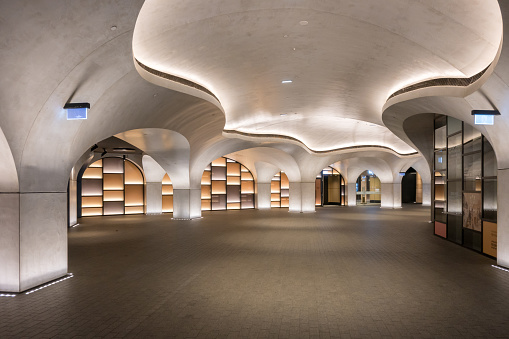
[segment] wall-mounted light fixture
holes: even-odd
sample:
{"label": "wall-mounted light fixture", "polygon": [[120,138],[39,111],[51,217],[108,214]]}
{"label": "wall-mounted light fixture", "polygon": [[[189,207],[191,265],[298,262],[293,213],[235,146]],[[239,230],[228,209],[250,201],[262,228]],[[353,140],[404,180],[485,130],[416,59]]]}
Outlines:
{"label": "wall-mounted light fixture", "polygon": [[472,110],[472,115],[474,115],[474,121],[475,125],[493,125],[494,123],[494,116],[496,115],[500,115],[500,112],[496,110]]}
{"label": "wall-mounted light fixture", "polygon": [[64,109],[66,110],[67,114],[67,120],[83,120],[87,119],[88,113],[89,108],[90,110],[90,103],[68,103],[64,105]]}
{"label": "wall-mounted light fixture", "polygon": [[405,176],[406,172],[399,172],[399,176]]}

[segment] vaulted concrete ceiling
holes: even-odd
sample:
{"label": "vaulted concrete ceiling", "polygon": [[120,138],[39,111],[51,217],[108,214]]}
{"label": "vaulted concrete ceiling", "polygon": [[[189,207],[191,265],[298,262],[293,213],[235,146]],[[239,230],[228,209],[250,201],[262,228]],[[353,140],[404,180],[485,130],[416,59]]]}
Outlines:
{"label": "vaulted concrete ceiling", "polygon": [[[225,132],[253,135],[281,135],[299,140],[312,150],[321,151],[360,145],[379,145],[389,147],[400,153],[413,153],[413,149],[384,127],[381,119],[383,105],[391,94],[408,85],[431,79],[448,77],[467,78],[481,72],[496,58],[502,39],[502,20],[497,0],[363,0],[243,0],[146,0],[138,17],[133,38],[133,52],[135,59],[151,69],[197,83],[217,97],[226,117]],[[284,85],[283,80],[292,80]]]}

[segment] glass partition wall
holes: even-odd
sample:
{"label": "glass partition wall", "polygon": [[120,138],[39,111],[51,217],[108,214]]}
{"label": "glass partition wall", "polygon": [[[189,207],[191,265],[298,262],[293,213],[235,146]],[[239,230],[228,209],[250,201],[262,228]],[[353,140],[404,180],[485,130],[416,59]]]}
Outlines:
{"label": "glass partition wall", "polygon": [[435,234],[456,243],[496,258],[496,220],[497,216],[496,193],[497,168],[494,151],[485,137],[472,126],[454,118],[439,115],[435,118],[434,141],[434,210]]}

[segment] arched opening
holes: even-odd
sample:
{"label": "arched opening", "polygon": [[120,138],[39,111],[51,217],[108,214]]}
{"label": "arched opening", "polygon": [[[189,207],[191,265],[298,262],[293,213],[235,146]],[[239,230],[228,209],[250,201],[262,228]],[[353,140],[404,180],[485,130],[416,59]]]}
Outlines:
{"label": "arched opening", "polygon": [[328,166],[321,171],[317,176],[315,180],[315,206],[335,205],[342,206],[346,206],[346,186],[344,177],[337,170],[330,166]]}
{"label": "arched opening", "polygon": [[401,184],[401,203],[417,203],[422,204],[423,194],[423,185],[421,177],[417,171],[411,166],[407,171],[403,173]]}
{"label": "arched opening", "polygon": [[[251,172],[247,168],[237,161],[224,157],[220,157],[208,165],[203,172],[201,182],[201,211],[247,209],[254,208],[254,178]],[[167,173],[162,180],[162,207],[163,213],[173,213],[173,188],[171,180]]]}
{"label": "arched opening", "polygon": [[254,179],[252,174],[245,166],[234,160],[224,157],[220,157],[207,166],[204,171],[202,176],[201,185],[202,210],[233,210],[254,208]]}
{"label": "arched opening", "polygon": [[366,170],[359,175],[356,182],[356,205],[381,205],[381,183],[379,178],[370,170]]}
{"label": "arched opening", "polygon": [[271,208],[289,208],[289,180],[286,174],[282,171],[275,174],[271,181]]}
{"label": "arched opening", "polygon": [[460,120],[442,115],[436,115],[434,123],[434,206],[435,234],[461,245],[496,258],[497,238],[497,163],[494,150],[488,140],[477,130],[472,126]]}
{"label": "arched opening", "polygon": [[78,209],[81,217],[107,215],[137,214],[141,214],[145,213],[145,195],[144,190],[145,180],[142,170],[135,164],[128,159],[121,157],[105,157],[94,162],[82,170],[78,176]]}

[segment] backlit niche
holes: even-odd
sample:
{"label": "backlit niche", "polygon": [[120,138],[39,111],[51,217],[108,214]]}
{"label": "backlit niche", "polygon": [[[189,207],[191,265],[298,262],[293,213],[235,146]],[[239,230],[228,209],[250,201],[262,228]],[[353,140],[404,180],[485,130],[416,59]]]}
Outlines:
{"label": "backlit niche", "polygon": [[289,180],[286,174],[282,170],[274,176],[271,181],[271,208],[289,208]]}
{"label": "backlit niche", "polygon": [[345,181],[343,176],[335,169],[330,166],[323,169],[318,175],[315,180],[315,206],[334,205],[345,206],[346,202],[345,195]]}
{"label": "backlit niche", "polygon": [[[201,181],[201,211],[214,210],[221,210],[250,209],[254,208],[254,179],[252,174],[245,166],[234,160],[223,157],[220,157],[207,166],[203,173]],[[173,190],[170,178],[165,174],[162,184],[163,213],[169,213],[173,212]]]}
{"label": "backlit niche", "polygon": [[99,160],[91,164],[84,172],[81,178],[81,216],[88,216],[111,215],[134,214],[141,214],[145,212],[144,182],[144,178],[143,174],[139,168],[129,160],[115,157],[107,157]]}

